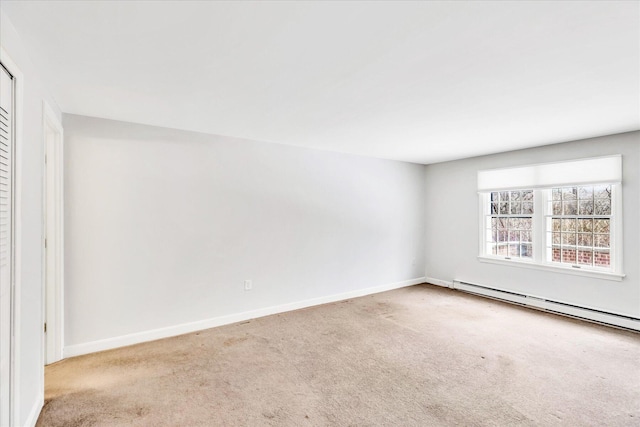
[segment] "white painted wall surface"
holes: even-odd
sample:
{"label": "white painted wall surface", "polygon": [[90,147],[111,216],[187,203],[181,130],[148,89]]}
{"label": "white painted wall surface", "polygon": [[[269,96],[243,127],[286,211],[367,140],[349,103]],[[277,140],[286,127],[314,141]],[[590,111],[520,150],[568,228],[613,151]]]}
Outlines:
{"label": "white painted wall surface", "polygon": [[14,423],[21,426],[34,424],[44,401],[43,335],[43,251],[43,162],[44,156],[42,110],[42,103],[44,99],[55,109],[54,113],[59,117],[60,113],[55,103],[42,84],[41,71],[35,68],[16,31],[6,15],[0,9],[0,44],[23,74],[23,91],[22,106],[18,105],[17,114],[22,114],[22,122],[18,133],[22,133],[17,146],[18,160],[16,170],[20,196],[18,221],[21,225],[19,232],[20,251],[17,255],[18,264],[16,273],[19,277],[15,310],[18,315],[15,328],[17,339],[16,377]]}
{"label": "white painted wall surface", "polygon": [[[426,277],[445,281],[459,280],[526,294],[537,295],[580,306],[639,317],[640,313],[640,193],[640,132],[626,133],[541,147],[426,166]],[[479,232],[477,180],[477,170],[515,166],[601,156],[622,153],[623,176],[624,271],[627,276],[620,282],[510,266],[482,263],[477,259]]]}
{"label": "white painted wall surface", "polygon": [[[64,115],[65,141],[65,273],[65,346],[77,349],[96,341],[225,316],[424,277],[425,166],[281,145],[235,139],[73,115]],[[253,290],[244,292],[244,279],[253,279]]]}

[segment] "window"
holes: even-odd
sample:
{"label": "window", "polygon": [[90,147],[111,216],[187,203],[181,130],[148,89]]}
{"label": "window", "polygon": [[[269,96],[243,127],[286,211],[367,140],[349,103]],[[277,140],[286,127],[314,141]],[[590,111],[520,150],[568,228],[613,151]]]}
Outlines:
{"label": "window", "polygon": [[549,202],[547,225],[547,260],[552,262],[572,265],[606,269],[610,269],[611,261],[612,185],[588,185],[584,186],[560,187],[552,188]]}
{"label": "window", "polygon": [[533,254],[532,247],[532,236],[534,205],[533,201],[534,195],[532,190],[513,190],[513,191],[490,192],[490,213],[486,219],[487,230],[490,237],[487,241],[488,245],[487,252],[493,255],[499,255],[507,257],[532,258]]}
{"label": "window", "polygon": [[[502,263],[622,280],[622,261],[621,174],[621,155],[598,158],[478,172],[478,185],[481,207],[480,251],[479,257],[481,261]],[[514,183],[523,186],[514,187]]]}

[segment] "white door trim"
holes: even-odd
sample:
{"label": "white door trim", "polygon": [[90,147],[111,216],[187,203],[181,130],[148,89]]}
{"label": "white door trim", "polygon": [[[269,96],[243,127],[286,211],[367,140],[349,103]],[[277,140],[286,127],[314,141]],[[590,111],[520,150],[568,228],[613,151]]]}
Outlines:
{"label": "white door trim", "polygon": [[63,144],[63,127],[53,110],[47,102],[43,100],[43,129],[45,158],[44,163],[44,246],[44,286],[43,293],[45,300],[43,317],[46,325],[44,364],[48,364],[61,360],[63,356],[64,333],[63,323],[64,267],[64,213],[63,174],[64,169]]}

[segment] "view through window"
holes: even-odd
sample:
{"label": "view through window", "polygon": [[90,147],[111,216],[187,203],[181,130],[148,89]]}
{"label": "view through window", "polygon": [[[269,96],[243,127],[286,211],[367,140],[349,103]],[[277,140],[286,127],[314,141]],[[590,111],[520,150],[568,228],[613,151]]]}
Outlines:
{"label": "view through window", "polygon": [[507,257],[532,258],[533,254],[532,245],[532,237],[534,206],[534,190],[517,190],[511,191],[490,192],[490,226],[491,232],[490,253],[494,255],[501,255]]}
{"label": "view through window", "polygon": [[602,268],[610,268],[611,261],[612,185],[587,185],[555,188],[551,190],[550,206],[547,211],[552,212],[548,221],[547,241],[552,243],[546,247],[552,249],[546,255],[551,262]]}

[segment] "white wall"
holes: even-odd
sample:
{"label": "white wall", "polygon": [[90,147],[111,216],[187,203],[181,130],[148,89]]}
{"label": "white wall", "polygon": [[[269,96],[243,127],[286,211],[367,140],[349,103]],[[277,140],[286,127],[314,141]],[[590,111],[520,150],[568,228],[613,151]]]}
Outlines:
{"label": "white wall", "polygon": [[[65,251],[65,354],[76,354],[159,336],[143,332],[189,323],[407,281],[424,276],[424,166],[280,145],[242,140],[65,114]],[[253,279],[253,291],[243,291],[243,280]],[[143,333],[128,341],[117,337]]]}
{"label": "white wall", "polygon": [[41,77],[31,61],[17,33],[5,13],[0,10],[0,44],[10,58],[19,68],[23,76],[22,86],[23,90],[22,105],[18,104],[16,114],[22,116],[17,149],[18,161],[16,169],[20,196],[17,221],[21,224],[17,234],[19,241],[16,276],[18,277],[16,293],[17,297],[15,311],[17,315],[15,327],[17,351],[14,419],[17,425],[34,424],[43,403],[44,384],[43,363],[43,265],[42,261],[43,203],[43,160],[44,146],[43,141],[42,102],[46,99],[59,117],[60,111],[43,86]]}
{"label": "white wall", "polygon": [[[532,295],[537,295],[568,303],[636,317],[640,317],[640,217],[640,131],[608,136],[431,165],[426,167],[426,277],[445,281],[459,280]],[[609,154],[623,154],[624,271],[627,275],[621,282],[501,265],[482,263],[477,259],[479,232],[477,181],[477,170],[600,156]]]}

